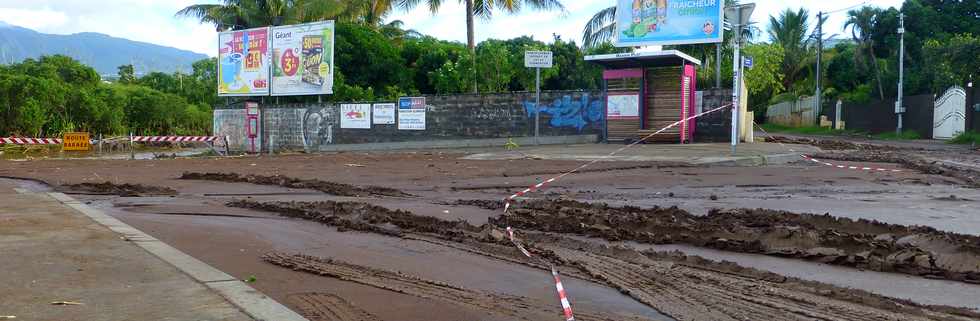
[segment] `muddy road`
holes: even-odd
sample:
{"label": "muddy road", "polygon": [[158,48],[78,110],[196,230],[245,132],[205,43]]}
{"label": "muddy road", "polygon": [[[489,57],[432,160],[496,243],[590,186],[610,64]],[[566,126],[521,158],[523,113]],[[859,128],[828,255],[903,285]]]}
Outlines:
{"label": "muddy road", "polygon": [[[313,320],[557,320],[561,315],[550,274],[543,262],[527,260],[505,238],[501,228],[512,224],[532,251],[558,267],[574,308],[581,319],[636,320],[715,320],[757,318],[780,320],[844,319],[849,320],[966,320],[980,318],[980,297],[978,249],[980,194],[969,177],[937,172],[900,163],[877,163],[873,165],[904,169],[897,173],[867,173],[820,167],[804,162],[768,167],[712,167],[650,162],[601,162],[586,172],[570,176],[523,200],[509,215],[503,215],[501,198],[576,166],[581,162],[537,159],[466,160],[463,153],[432,152],[352,153],[218,159],[0,161],[0,176],[37,178],[238,278],[256,277],[253,286]],[[839,160],[846,164],[868,164],[865,158]],[[895,286],[893,281],[905,279],[909,287]],[[883,280],[879,282],[846,282],[853,279]]]}

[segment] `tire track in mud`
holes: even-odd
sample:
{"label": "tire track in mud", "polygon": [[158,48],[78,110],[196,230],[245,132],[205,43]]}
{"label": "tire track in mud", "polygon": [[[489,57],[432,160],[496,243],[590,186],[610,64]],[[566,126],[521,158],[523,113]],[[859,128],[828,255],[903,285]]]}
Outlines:
{"label": "tire track in mud", "polygon": [[[556,265],[563,274],[585,281],[612,287],[642,303],[680,320],[925,320],[972,320],[980,315],[960,308],[918,305],[912,302],[829,285],[792,279],[769,272],[742,267],[728,262],[717,262],[678,253],[639,251],[629,248],[611,247],[573,239],[554,233],[544,233],[524,229],[520,236],[528,238],[525,244],[529,251]],[[507,242],[503,233],[489,224],[478,227],[462,222],[452,222],[404,211],[397,211],[362,203],[310,202],[264,202],[236,201],[226,205],[231,206],[265,210],[336,226],[430,243],[506,262],[546,270],[544,266],[528,261]],[[361,282],[381,288],[422,297],[456,301],[456,294],[448,296],[434,296],[431,289],[424,291],[393,288],[385,277]],[[307,265],[299,265],[311,273],[344,279],[352,276],[318,269],[323,259],[306,257]],[[557,305],[546,303],[539,304],[532,311],[553,311],[558,315]],[[370,267],[359,267],[362,274],[376,275]],[[392,225],[400,228],[396,232],[378,227]],[[507,315],[513,315],[515,310],[510,308]],[[583,311],[577,309],[576,313],[583,317]],[[544,215],[541,219],[554,219]]]}
{"label": "tire track in mud", "polygon": [[[777,284],[750,278],[737,277],[665,262],[650,261],[640,264],[586,252],[551,246],[545,246],[547,250],[596,278],[604,281],[626,294],[679,320],[928,320],[932,318],[890,312],[844,301],[783,289]],[[962,319],[949,315],[933,315],[948,320]]]}
{"label": "tire track in mud", "polygon": [[[446,283],[424,279],[415,276],[363,266],[356,265],[336,260],[299,254],[287,254],[279,252],[272,252],[261,257],[264,261],[285,268],[356,283],[413,296],[485,311],[494,314],[524,320],[539,320],[563,314],[557,307],[557,303],[551,304],[535,301],[528,298],[466,289]],[[623,315],[612,318],[578,311],[575,313],[585,320],[624,320]]]}
{"label": "tire track in mud", "polygon": [[313,292],[309,293],[292,294],[287,297],[287,301],[298,307],[300,313],[305,317],[311,321],[380,321],[382,320],[366,311],[352,304],[346,300],[336,295],[324,293]]}
{"label": "tire track in mud", "polygon": [[265,176],[261,175],[243,175],[235,173],[207,173],[185,172],[178,178],[186,180],[200,180],[226,182],[241,183],[247,183],[259,185],[264,185],[279,186],[288,188],[309,189],[316,190],[330,195],[355,197],[370,196],[412,197],[413,195],[404,192],[393,188],[377,186],[356,186],[348,184],[324,181],[313,179],[304,180],[280,175]]}

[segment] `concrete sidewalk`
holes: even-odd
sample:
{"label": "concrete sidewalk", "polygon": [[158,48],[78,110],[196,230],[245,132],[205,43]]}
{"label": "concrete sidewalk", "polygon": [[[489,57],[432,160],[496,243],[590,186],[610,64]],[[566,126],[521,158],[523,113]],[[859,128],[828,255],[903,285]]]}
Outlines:
{"label": "concrete sidewalk", "polygon": [[[196,280],[186,267],[196,264],[174,264],[164,255],[148,250],[141,242],[164,248],[171,248],[124,224],[107,228],[115,220],[110,217],[99,218],[78,210],[85,206],[62,194],[34,193],[19,189],[9,180],[0,180],[0,277],[0,319],[14,317],[18,320],[204,320],[218,321],[275,320],[282,318],[268,317],[269,311],[254,311],[244,304],[243,298],[265,297],[256,292],[243,295],[234,291],[222,291],[214,285]],[[240,291],[248,286],[226,274],[216,271],[225,278],[226,286]],[[133,229],[121,236],[117,230],[126,228]],[[256,306],[263,307],[265,302],[257,299]],[[53,304],[60,301],[68,301],[68,305]],[[179,251],[169,257],[181,257]],[[195,265],[202,269],[210,268],[205,265]],[[285,314],[296,314],[286,309]]]}
{"label": "concrete sidewalk", "polygon": [[757,142],[740,144],[735,155],[731,155],[731,145],[722,143],[704,144],[638,144],[611,157],[605,157],[625,145],[619,144],[590,144],[553,146],[523,146],[513,151],[494,151],[467,155],[464,159],[483,160],[518,159],[527,157],[552,160],[570,160],[587,161],[597,159],[605,161],[630,161],[683,163],[697,165],[734,166],[756,166],[784,164],[800,160],[800,154],[820,151],[816,147],[805,145],[783,145]]}

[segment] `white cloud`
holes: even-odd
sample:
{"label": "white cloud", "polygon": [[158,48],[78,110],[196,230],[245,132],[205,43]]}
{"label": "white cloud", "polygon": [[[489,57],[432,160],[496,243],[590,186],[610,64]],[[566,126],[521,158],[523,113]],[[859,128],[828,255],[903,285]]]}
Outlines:
{"label": "white cloud", "polygon": [[174,47],[210,55],[216,50],[216,34],[213,27],[199,24],[192,18],[177,18],[173,15],[183,7],[195,3],[215,1],[179,0],[36,0],[32,1],[14,0],[0,0],[0,21],[46,33],[63,34],[70,34],[82,32],[97,32],[116,37]]}
{"label": "white cloud", "polygon": [[52,10],[49,8],[34,9],[4,8],[0,7],[0,20],[10,24],[36,30],[58,28],[64,25],[68,22],[68,18],[65,13]]}

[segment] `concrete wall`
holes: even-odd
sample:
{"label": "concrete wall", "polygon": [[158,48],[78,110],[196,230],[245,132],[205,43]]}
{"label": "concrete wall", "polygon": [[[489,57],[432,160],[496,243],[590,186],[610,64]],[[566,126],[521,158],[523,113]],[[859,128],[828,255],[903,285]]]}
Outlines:
{"label": "concrete wall", "polygon": [[[398,130],[396,125],[372,125],[372,129],[352,129],[340,128],[340,116],[339,104],[289,104],[260,106],[261,112],[263,150],[268,150],[269,144],[274,144],[275,149],[336,150],[334,145],[476,139],[484,139],[534,136],[534,112],[541,111],[540,135],[546,136],[601,135],[604,124],[604,99],[600,92],[566,91],[542,92],[541,108],[535,108],[533,93],[476,94],[443,96],[427,96],[426,130]],[[217,136],[230,135],[232,149],[246,150],[244,135],[244,110],[215,110],[214,131]]]}
{"label": "concrete wall", "polygon": [[766,122],[791,127],[805,127],[817,125],[817,116],[818,112],[816,108],[816,97],[805,97],[795,101],[785,102],[768,106],[766,113]]}

